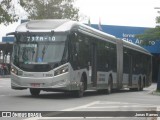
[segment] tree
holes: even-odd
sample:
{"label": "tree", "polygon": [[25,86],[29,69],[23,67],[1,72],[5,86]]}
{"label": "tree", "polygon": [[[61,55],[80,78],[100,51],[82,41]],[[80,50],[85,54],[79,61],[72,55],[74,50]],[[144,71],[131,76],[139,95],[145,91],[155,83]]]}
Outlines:
{"label": "tree", "polygon": [[17,9],[19,9],[15,7],[15,4],[24,9],[28,14],[28,18],[31,19],[70,19],[78,21],[79,19],[79,13],[78,15],[79,9],[74,7],[73,4],[75,0],[17,0],[17,2],[16,2],[13,0],[0,0],[0,24],[3,23],[6,25],[8,25],[8,24],[16,21],[19,19],[19,15],[16,12]]}
{"label": "tree", "polygon": [[8,25],[10,23],[14,22],[18,20],[18,17],[15,12],[14,4],[12,4],[12,0],[2,0],[0,3],[0,24],[3,23],[6,25]]}
{"label": "tree", "polygon": [[144,34],[142,34],[136,35],[137,38],[141,40],[143,40],[142,46],[143,45],[149,45],[149,41],[153,41],[160,40],[160,26],[156,26],[155,28],[151,28],[145,31]]}
{"label": "tree", "polygon": [[[144,34],[140,34],[136,36],[138,38],[144,41],[143,44],[145,44],[145,45],[149,43],[148,41],[153,41],[160,40],[160,26],[156,26],[155,28],[152,28],[144,32]],[[157,90],[160,90],[160,60],[159,62],[159,68],[158,77]],[[160,24],[160,16],[156,17],[156,23],[159,24]]]}
{"label": "tree", "polygon": [[25,9],[28,13],[29,15],[29,19],[70,19],[78,21],[79,17],[78,13],[79,11],[79,9],[74,7],[73,4],[73,2],[76,0],[20,0],[20,3]]}

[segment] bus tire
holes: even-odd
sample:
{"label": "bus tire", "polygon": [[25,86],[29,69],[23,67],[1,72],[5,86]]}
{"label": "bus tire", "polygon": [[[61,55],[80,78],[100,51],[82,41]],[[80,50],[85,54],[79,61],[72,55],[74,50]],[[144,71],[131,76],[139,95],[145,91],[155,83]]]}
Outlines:
{"label": "bus tire", "polygon": [[110,75],[108,82],[107,89],[107,94],[110,94],[112,91],[112,79]]}
{"label": "bus tire", "polygon": [[75,93],[76,97],[80,98],[83,97],[84,93],[85,86],[84,85],[84,79],[82,75],[81,80],[79,90],[75,91]]}
{"label": "bus tire", "polygon": [[39,96],[40,92],[40,89],[30,88],[30,92],[32,96]]}

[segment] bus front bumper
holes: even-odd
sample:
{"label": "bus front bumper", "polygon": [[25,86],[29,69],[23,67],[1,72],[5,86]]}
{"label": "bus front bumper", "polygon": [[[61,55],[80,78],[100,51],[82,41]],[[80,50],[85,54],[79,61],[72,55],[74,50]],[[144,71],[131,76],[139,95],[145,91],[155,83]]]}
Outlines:
{"label": "bus front bumper", "polygon": [[48,91],[64,91],[77,90],[79,89],[79,85],[76,83],[70,83],[70,80],[69,73],[65,73],[61,75],[57,76],[49,77],[28,77],[18,76],[12,73],[11,78],[11,88],[14,89],[21,90],[29,88],[36,88]]}

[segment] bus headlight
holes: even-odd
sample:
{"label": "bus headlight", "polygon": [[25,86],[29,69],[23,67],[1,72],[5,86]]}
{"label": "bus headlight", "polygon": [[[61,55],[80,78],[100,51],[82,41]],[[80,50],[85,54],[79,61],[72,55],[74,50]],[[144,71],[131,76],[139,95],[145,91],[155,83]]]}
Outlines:
{"label": "bus headlight", "polygon": [[12,66],[11,67],[11,72],[17,75],[18,71],[17,69]]}
{"label": "bus headlight", "polygon": [[55,76],[65,73],[69,71],[69,69],[68,65],[66,66],[65,66],[61,68],[60,68],[54,72],[54,76]]}
{"label": "bus headlight", "polygon": [[21,75],[20,76],[24,73],[22,71],[18,71],[15,67],[11,66],[11,72],[17,75]]}

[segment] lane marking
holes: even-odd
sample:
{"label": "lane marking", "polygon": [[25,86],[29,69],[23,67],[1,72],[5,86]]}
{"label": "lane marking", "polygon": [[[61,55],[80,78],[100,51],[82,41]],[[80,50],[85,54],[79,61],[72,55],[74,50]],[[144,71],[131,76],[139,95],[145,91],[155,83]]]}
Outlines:
{"label": "lane marking", "polygon": [[97,104],[101,101],[96,101],[92,102],[88,104],[76,107],[72,108],[70,108],[62,110],[60,111],[73,111],[79,109],[86,108],[95,104]]}
{"label": "lane marking", "polygon": [[[90,103],[89,103],[85,105],[80,106],[72,108],[65,109],[58,111],[57,112],[52,114],[53,113],[46,114],[49,115],[57,115],[64,112],[65,111],[75,111],[79,109],[90,108],[95,108],[93,109],[98,108],[113,108],[128,107],[146,107],[144,108],[151,107],[155,107],[157,111],[160,111],[160,106],[158,106],[158,107],[154,105],[155,106],[147,104],[141,104],[133,105],[131,104],[137,104],[135,103],[131,103],[115,102],[107,102],[101,101],[103,102],[99,101],[95,101]],[[29,118],[24,120],[36,120],[40,119],[38,120],[43,119],[84,119],[84,117],[44,117],[40,118]],[[113,106],[97,107],[93,107],[91,106],[96,105],[107,104],[105,103],[110,104],[108,103],[112,104],[110,103],[115,104],[120,104],[120,105],[124,104],[126,106]],[[85,119],[93,119],[104,118],[108,119],[111,118],[115,118],[113,117],[85,117]],[[129,117],[118,117],[121,118],[131,118]],[[160,117],[158,117],[157,120],[160,120]],[[132,105],[132,106],[128,106],[126,105],[130,105],[128,104]],[[147,105],[148,106],[143,106],[143,105]]]}
{"label": "lane marking", "polygon": [[139,103],[135,103],[121,102],[115,102],[117,101],[113,102],[107,101],[109,102],[101,101],[103,102],[99,102],[99,104],[115,104],[113,105],[117,104],[121,104],[120,105],[124,104],[129,105],[135,105],[133,104],[137,105],[141,105],[142,107],[142,105],[147,106],[156,106],[157,108],[157,105],[151,104],[145,104],[141,103],[143,104]]}
{"label": "lane marking", "polygon": [[[52,113],[50,114],[54,115],[58,114],[64,111],[73,111],[79,109],[86,108],[95,104],[97,104],[101,101],[95,101],[90,103],[89,103],[85,105],[79,106],[77,107],[64,109],[57,112],[53,114]],[[45,118],[48,119],[48,118],[52,119],[55,118],[53,119],[59,118],[60,120],[60,117],[46,117],[38,118],[34,117],[36,118],[32,118],[24,119],[25,120],[32,120],[45,119]],[[69,118],[67,117],[67,119],[71,119],[71,118],[76,119],[74,118],[78,119],[82,119],[85,117],[76,117],[72,118],[74,117]],[[65,117],[61,117],[65,119],[66,119]],[[47,115],[49,115],[48,113]]]}
{"label": "lane marking", "polygon": [[156,108],[158,106],[141,106],[137,105],[131,106],[133,105],[129,106],[111,106],[97,107],[87,107],[90,108],[96,109],[94,108],[99,109],[103,108],[101,109],[106,108],[128,108],[128,107],[132,108],[136,107],[134,108],[144,108],[155,107]]}

